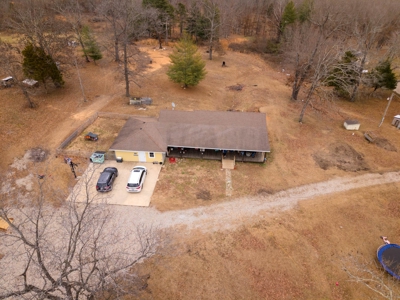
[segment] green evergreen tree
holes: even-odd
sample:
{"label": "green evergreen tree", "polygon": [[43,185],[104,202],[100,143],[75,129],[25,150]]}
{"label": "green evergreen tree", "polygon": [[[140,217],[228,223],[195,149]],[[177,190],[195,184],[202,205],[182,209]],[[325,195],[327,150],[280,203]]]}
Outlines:
{"label": "green evergreen tree", "polygon": [[148,6],[158,9],[160,12],[165,13],[167,13],[172,19],[174,12],[174,7],[166,0],[143,0],[143,2],[142,2],[145,7],[149,7]]}
{"label": "green evergreen tree", "polygon": [[392,90],[396,89],[397,83],[397,79],[395,74],[391,66],[391,62],[388,60],[386,60],[382,62],[373,70],[372,71],[369,76],[368,76],[370,80],[368,85],[374,88],[374,92],[375,91],[380,88],[386,88]]}
{"label": "green evergreen tree", "polygon": [[207,28],[209,28],[208,20],[207,20],[198,7],[195,2],[191,9],[187,18],[187,26],[186,30],[190,35],[194,36],[196,41],[203,41],[207,39]]}
{"label": "green evergreen tree", "polygon": [[278,42],[280,41],[280,37],[282,36],[284,32],[286,27],[291,24],[295,23],[295,22],[297,18],[297,14],[295,5],[293,1],[289,1],[287,5],[285,7],[282,16],[279,26],[279,29]]}
{"label": "green evergreen tree", "polygon": [[205,67],[205,63],[197,51],[197,46],[193,42],[189,36],[186,33],[183,38],[178,42],[170,57],[172,63],[167,72],[167,74],[172,81],[178,83],[183,84],[184,87],[193,86],[197,85],[206,75]]}
{"label": "green evergreen tree", "polygon": [[41,82],[46,86],[46,80],[50,78],[53,82],[56,87],[61,87],[64,83],[61,72],[59,70],[56,64],[50,55],[47,55],[43,49],[32,44],[28,43],[22,52],[24,58],[23,61],[23,71],[24,75],[28,77],[36,80]]}
{"label": "green evergreen tree", "polygon": [[23,57],[23,71],[24,75],[28,77],[44,83],[48,77],[44,69],[44,65],[40,63],[42,61],[41,57],[45,54],[41,51],[36,49],[37,48],[30,43],[28,43],[22,52]]}
{"label": "green evergreen tree", "polygon": [[177,4],[176,15],[177,16],[179,23],[180,33],[181,37],[183,33],[183,28],[185,20],[187,16],[187,12],[186,7],[184,4],[180,3]]}
{"label": "green evergreen tree", "polygon": [[313,8],[313,0],[304,0],[300,5],[297,10],[297,16],[298,20],[302,23],[308,20],[312,12]]}
{"label": "green evergreen tree", "polygon": [[102,58],[102,54],[100,48],[97,43],[95,38],[90,28],[86,25],[85,24],[82,28],[81,32],[82,40],[84,45],[84,49],[83,50],[85,55],[91,58],[96,64],[96,61],[101,59]]}

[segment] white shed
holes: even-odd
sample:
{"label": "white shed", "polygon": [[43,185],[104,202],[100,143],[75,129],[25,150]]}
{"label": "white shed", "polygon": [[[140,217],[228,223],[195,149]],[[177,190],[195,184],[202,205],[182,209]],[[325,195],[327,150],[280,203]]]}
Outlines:
{"label": "white shed", "polygon": [[33,79],[26,79],[22,81],[22,83],[29,87],[37,87],[39,83],[37,83],[39,82]]}
{"label": "white shed", "polygon": [[5,87],[9,87],[12,86],[12,85],[14,81],[14,80],[12,76],[8,76],[8,77],[2,79],[1,81],[1,85]]}
{"label": "white shed", "polygon": [[344,127],[348,130],[359,130],[360,124],[358,120],[346,120],[344,123]]}
{"label": "white shed", "polygon": [[400,129],[400,115],[396,115],[396,117],[395,115],[392,122],[392,126],[393,125],[398,129]]}

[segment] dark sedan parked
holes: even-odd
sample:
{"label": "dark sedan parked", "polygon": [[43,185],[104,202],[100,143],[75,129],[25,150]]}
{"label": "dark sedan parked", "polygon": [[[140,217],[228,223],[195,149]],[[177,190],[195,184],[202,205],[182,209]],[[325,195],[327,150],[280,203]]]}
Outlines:
{"label": "dark sedan parked", "polygon": [[117,168],[113,167],[108,167],[103,170],[103,171],[100,175],[100,176],[96,185],[96,190],[100,192],[107,192],[112,190],[114,181],[117,176],[118,176],[118,172]]}

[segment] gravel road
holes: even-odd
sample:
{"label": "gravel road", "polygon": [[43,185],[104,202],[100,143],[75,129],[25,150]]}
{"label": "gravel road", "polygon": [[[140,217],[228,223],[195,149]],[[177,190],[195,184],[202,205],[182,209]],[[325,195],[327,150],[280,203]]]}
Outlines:
{"label": "gravel road", "polygon": [[389,172],[381,174],[377,173],[366,174],[354,177],[344,177],[318,183],[306,185],[290,189],[266,196],[245,197],[214,205],[184,210],[161,212],[152,207],[140,208],[142,207],[120,206],[114,206],[113,209],[122,223],[129,224],[132,220],[136,223],[151,224],[162,229],[167,229],[176,226],[184,226],[189,231],[197,229],[206,232],[234,229],[245,222],[256,220],[264,215],[269,215],[292,208],[300,201],[333,193],[346,191],[354,189],[396,182],[400,182],[400,172]]}

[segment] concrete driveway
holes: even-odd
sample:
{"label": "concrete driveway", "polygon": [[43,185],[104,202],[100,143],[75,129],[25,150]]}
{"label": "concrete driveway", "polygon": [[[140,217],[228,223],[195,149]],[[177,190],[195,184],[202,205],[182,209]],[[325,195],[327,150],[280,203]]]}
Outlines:
{"label": "concrete driveway", "polygon": [[[101,202],[107,201],[108,204],[139,206],[149,206],[150,204],[151,197],[155,188],[162,165],[149,163],[127,162],[118,163],[112,160],[107,160],[102,164],[90,164],[86,171],[81,177],[79,181],[74,188],[73,193],[69,197],[76,196],[76,202],[86,202],[85,186],[87,181],[88,191],[90,199],[94,198],[94,201]],[[145,166],[148,171],[141,193],[128,193],[126,190],[126,185],[132,168],[138,165]],[[100,174],[105,167],[116,167],[118,170],[118,176],[114,182],[113,188],[112,192],[102,193],[97,192],[95,187]]]}

